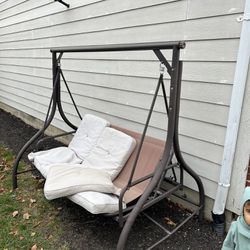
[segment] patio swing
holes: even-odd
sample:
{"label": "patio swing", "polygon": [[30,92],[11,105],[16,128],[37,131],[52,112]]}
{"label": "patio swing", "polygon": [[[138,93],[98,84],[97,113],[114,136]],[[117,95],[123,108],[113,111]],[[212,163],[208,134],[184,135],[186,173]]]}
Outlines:
{"label": "patio swing", "polygon": [[[50,137],[43,137],[45,131],[53,119],[57,108],[62,118],[65,122],[74,131],[53,136],[55,138],[74,133],[79,134],[80,128],[87,118],[92,116],[86,115],[82,118],[71,93],[60,66],[60,62],[64,53],[97,52],[128,51],[153,51],[161,64],[160,74],[144,128],[142,134],[112,125],[109,129],[109,122],[105,121],[103,127],[100,137],[107,138],[103,135],[104,131],[114,131],[118,134],[129,138],[129,148],[122,157],[123,167],[114,177],[113,183],[121,190],[119,196],[115,196],[116,202],[116,210],[109,212],[104,212],[103,215],[115,217],[122,229],[116,249],[124,249],[127,238],[133,224],[137,216],[146,209],[171,195],[179,196],[175,191],[183,189],[184,175],[184,171],[194,179],[198,187],[199,199],[198,204],[183,197],[178,196],[196,207],[194,211],[171,231],[164,228],[152,218],[147,215],[149,219],[164,230],[166,235],[148,249],[151,249],[159,244],[176,231],[184,224],[195,215],[198,214],[200,221],[203,217],[204,203],[204,189],[201,181],[198,175],[187,165],[182,156],[179,145],[178,130],[178,120],[179,116],[181,83],[182,63],[179,58],[181,49],[185,48],[185,42],[156,42],[154,43],[144,43],[112,45],[56,48],[51,49],[52,54],[53,76],[53,90],[49,106],[44,125],[23,147],[18,154],[13,166],[13,189],[17,189],[17,179],[18,175],[33,170],[18,171],[19,162],[28,147],[35,142],[37,147]],[[161,88],[165,105],[166,113],[168,118],[167,131],[167,135],[165,140],[160,140],[146,135],[150,120],[160,88]],[[70,122],[64,113],[61,103],[61,94],[60,77],[62,77],[73,104],[82,122],[78,128]],[[164,68],[166,68],[170,78],[170,87],[169,104],[168,104],[163,76]],[[170,64],[160,50],[168,50],[172,51],[172,63]],[[84,207],[88,210],[82,203],[82,197],[75,195],[68,197],[74,202]],[[73,162],[79,164],[85,164],[85,158],[80,162]],[[167,177],[168,170],[172,172],[171,177]],[[177,168],[179,171],[179,178],[175,172]],[[94,145],[90,152],[96,151]],[[137,142],[135,149],[133,139]],[[167,189],[164,183],[168,183]],[[91,118],[100,120],[98,117]],[[87,192],[82,192],[83,196]],[[101,140],[105,142],[106,138]],[[62,150],[68,150],[67,147]]]}

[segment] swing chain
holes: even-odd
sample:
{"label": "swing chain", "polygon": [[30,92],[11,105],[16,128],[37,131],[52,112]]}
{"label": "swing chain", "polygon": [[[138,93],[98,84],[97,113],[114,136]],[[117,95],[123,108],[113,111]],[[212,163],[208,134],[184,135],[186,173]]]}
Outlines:
{"label": "swing chain", "polygon": [[161,75],[162,74],[164,74],[165,68],[165,67],[163,63],[164,62],[161,62],[159,67]]}

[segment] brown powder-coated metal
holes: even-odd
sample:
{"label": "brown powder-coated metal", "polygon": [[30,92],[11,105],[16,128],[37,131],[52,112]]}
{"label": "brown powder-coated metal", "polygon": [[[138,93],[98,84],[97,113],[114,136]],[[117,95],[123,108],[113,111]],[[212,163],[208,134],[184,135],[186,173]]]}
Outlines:
{"label": "brown powder-coated metal", "polygon": [[[165,143],[158,139],[152,137],[146,136],[143,143],[142,149],[140,155],[133,178],[133,181],[137,180],[154,172],[156,167],[158,163],[161,158]],[[114,182],[115,185],[120,188],[124,188],[127,185],[136,155],[139,143],[141,138],[141,134],[122,128],[116,126],[112,126],[112,127],[121,131],[135,138],[137,142],[136,147],[126,164]],[[150,179],[148,179],[132,187],[125,193],[124,198],[124,202],[128,203],[139,197],[145,189]]]}

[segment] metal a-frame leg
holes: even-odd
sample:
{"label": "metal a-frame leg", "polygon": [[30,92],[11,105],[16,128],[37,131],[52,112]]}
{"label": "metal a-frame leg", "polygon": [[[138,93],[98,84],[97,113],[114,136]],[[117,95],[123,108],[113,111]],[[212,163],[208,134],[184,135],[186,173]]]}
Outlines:
{"label": "metal a-frame leg", "polygon": [[[59,69],[57,64],[56,53],[53,53],[52,56],[53,64],[52,62],[53,70],[53,90],[47,115],[45,120],[44,125],[21,149],[18,154],[13,165],[12,176],[12,182],[13,190],[15,190],[18,186],[17,182],[18,170],[19,163],[23,155],[30,145],[32,145],[45,131],[50,124],[54,117],[56,110],[57,98],[58,86],[60,82],[60,76]],[[52,106],[51,110],[50,111],[51,104]]]}
{"label": "metal a-frame leg", "polygon": [[[174,143],[174,147],[175,155],[180,166],[182,171],[186,171],[195,181],[198,187],[199,193],[199,205],[198,203],[199,211],[199,218],[200,222],[203,219],[204,215],[205,196],[204,189],[202,182],[199,176],[188,166],[183,157],[180,149],[179,142],[178,129],[179,121],[178,117],[176,117],[175,126]],[[181,60],[179,63],[179,73],[178,77],[177,94],[177,99],[180,99],[181,87],[181,80],[182,68],[183,64]],[[177,114],[179,114],[180,104],[177,100],[176,104]]]}
{"label": "metal a-frame leg", "polygon": [[13,189],[17,189],[17,184],[18,166],[21,159],[23,155],[30,145],[32,145],[45,131],[52,121],[54,117],[56,111],[56,107],[58,107],[58,110],[62,118],[68,126],[69,126],[75,130],[78,128],[70,122],[65,115],[62,107],[61,100],[61,96],[60,75],[62,75],[62,76],[67,88],[73,103],[79,115],[81,119],[81,117],[72,96],[68,88],[66,81],[62,73],[60,66],[60,61],[62,57],[63,53],[59,53],[58,59],[55,51],[52,54],[53,79],[53,90],[50,102],[49,107],[43,127],[25,144],[19,152],[13,165],[12,180],[13,185]]}
{"label": "metal a-frame leg", "polygon": [[179,49],[175,47],[173,50],[172,63],[171,81],[170,86],[169,117],[167,138],[165,147],[162,159],[159,163],[153,176],[150,182],[142,195],[129,215],[121,232],[117,246],[117,250],[121,250],[125,248],[125,245],[130,231],[134,223],[136,218],[141,211],[143,206],[154,189],[157,185],[160,180],[165,167],[165,166],[169,164],[171,160],[171,151],[173,144],[173,139],[175,131],[175,125],[177,112],[176,111],[176,106],[178,95],[178,91],[177,84],[178,86],[179,62]]}

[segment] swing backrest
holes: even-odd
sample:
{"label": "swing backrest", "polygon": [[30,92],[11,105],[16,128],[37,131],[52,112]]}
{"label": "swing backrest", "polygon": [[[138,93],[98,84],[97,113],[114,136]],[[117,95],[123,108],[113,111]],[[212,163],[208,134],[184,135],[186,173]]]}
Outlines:
{"label": "swing backrest", "polygon": [[[139,159],[137,163],[135,172],[133,178],[134,181],[154,172],[157,165],[162,155],[165,143],[164,141],[157,139],[152,137],[146,136],[144,140],[142,148]],[[139,144],[140,144],[141,134],[122,128],[116,126],[112,126],[112,127],[125,133],[136,139],[137,142],[136,147],[132,154],[120,173],[114,181],[115,185],[120,188],[124,188],[127,184],[130,177],[134,161],[135,160]],[[125,193],[124,198],[124,202],[128,203],[132,201],[141,196],[150,180],[150,179],[142,182],[132,187]]]}
{"label": "swing backrest", "polygon": [[85,114],[77,130],[68,147],[82,160],[84,160],[93,148],[97,141],[100,136],[105,128],[110,126],[110,123],[106,120],[97,116],[90,114]]}

